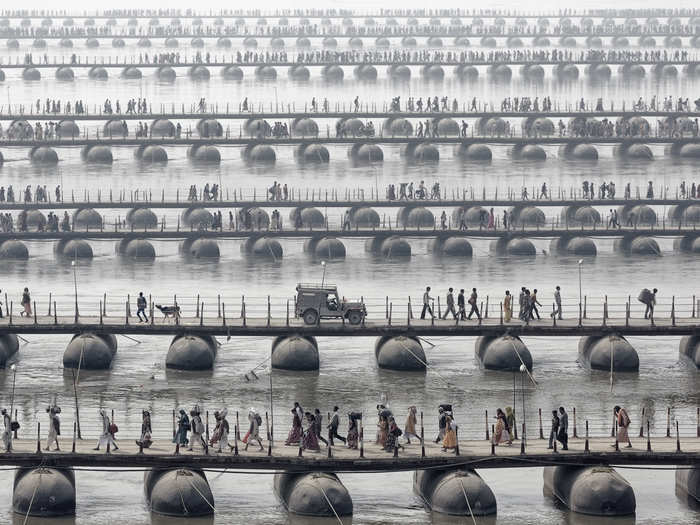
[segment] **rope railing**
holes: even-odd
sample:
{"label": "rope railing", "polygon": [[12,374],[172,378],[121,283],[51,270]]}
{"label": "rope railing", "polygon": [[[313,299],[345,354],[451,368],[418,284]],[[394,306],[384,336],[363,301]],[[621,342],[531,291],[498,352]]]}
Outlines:
{"label": "rope railing", "polygon": [[[60,187],[58,199],[53,189],[48,189],[45,200],[37,200],[33,190],[27,199],[23,190],[18,188],[11,199],[7,194],[0,202],[0,209],[41,208],[59,204],[61,208],[87,206],[107,208],[111,205],[149,204],[156,209],[158,204],[207,207],[244,206],[251,203],[269,207],[311,203],[331,207],[342,206],[346,202],[376,206],[402,206],[420,204],[427,207],[465,205],[499,206],[525,205],[549,207],[574,204],[590,206],[610,206],[618,203],[669,206],[680,203],[700,201],[700,187],[693,196],[691,185],[665,186],[648,195],[645,188],[630,185],[629,192],[624,192],[625,182],[619,182],[620,191],[601,195],[600,188],[585,191],[579,186],[554,186],[547,184],[547,195],[542,195],[541,186],[497,187],[451,186],[441,185],[438,194],[430,186],[423,197],[415,184],[413,195],[406,188],[406,196],[402,195],[398,187],[392,196],[387,188],[353,186],[325,188],[287,186],[286,192],[272,198],[269,187],[219,187],[215,196],[205,194],[203,185],[195,186],[195,195],[191,195],[189,188],[166,187],[158,188],[103,188],[97,189]],[[609,224],[607,215],[603,214],[599,223],[590,222],[587,226],[603,228]],[[660,218],[655,224],[683,224],[685,219],[675,220]],[[551,216],[546,219],[556,225],[567,225],[568,221]],[[582,225],[571,220],[571,229]]]}
{"label": "rope railing", "polygon": [[[647,422],[653,437],[675,437],[676,423],[682,438],[700,438],[700,421],[697,408],[690,406],[669,407],[651,412],[647,407],[631,405],[625,407],[631,418],[629,434],[633,442],[647,436]],[[612,407],[607,415],[587,409],[576,408],[567,406],[569,421],[568,433],[570,437],[584,438],[587,423],[590,437],[612,437],[615,424]],[[464,410],[453,406],[453,413],[458,424],[460,440],[484,440],[486,424],[490,428],[495,419],[496,408],[484,409],[473,408]],[[169,409],[166,401],[156,407],[145,402],[143,408],[151,413],[152,433],[153,441],[171,441],[173,436],[173,423],[180,408],[184,408],[188,414],[191,407],[177,405]],[[141,431],[141,409],[124,411],[117,407],[102,407],[110,418],[119,428],[117,439],[139,439]],[[559,408],[555,405],[548,409],[526,406],[527,440],[541,439],[540,432],[547,440],[550,429],[551,411]],[[42,428],[48,429],[47,417],[43,410],[37,413],[21,405],[12,418],[20,423],[20,430],[17,437],[35,437],[38,422]],[[204,425],[209,424],[210,436],[215,422],[213,411],[227,408],[232,440],[237,414],[242,435],[247,428],[248,407],[242,407],[238,410],[216,405],[204,407],[199,404]],[[83,440],[97,439],[103,430],[97,407],[87,408],[80,399],[80,427]],[[67,398],[61,406],[62,437],[68,437],[75,417],[75,407]],[[364,415],[365,442],[373,442],[376,419],[376,411],[369,406]],[[436,410],[433,414],[425,414],[424,425],[426,440],[434,439],[438,432],[438,414]],[[284,417],[282,422],[278,422],[279,415],[275,416],[274,440],[283,443],[292,419]],[[408,410],[407,406],[392,411],[400,426]],[[516,425],[520,428],[523,421],[520,412],[521,406],[516,406],[514,412]],[[288,413],[287,407],[274,406],[275,414]],[[341,433],[347,424],[347,417],[341,416]],[[265,400],[260,400],[260,406],[269,406]],[[517,391],[519,404],[521,399],[521,392]],[[46,438],[45,434],[40,436],[43,444]]]}
{"label": "rope railing", "polygon": [[[33,295],[31,311],[39,318],[73,316],[78,309],[78,318],[101,317],[114,319],[128,317],[133,320],[136,316],[138,291],[143,291],[147,302],[146,313],[161,317],[156,305],[179,306],[182,318],[222,319],[224,315],[230,320],[241,318],[244,313],[247,318],[258,319],[270,317],[279,320],[289,315],[294,318],[295,298],[252,295],[233,296],[206,294],[151,294],[146,286],[140,290],[136,287],[133,294],[95,293],[91,291],[79,291],[78,296],[64,292]],[[607,320],[644,319],[646,305],[637,300],[636,292],[630,296],[612,295],[606,296],[583,295],[581,309],[577,297],[563,298],[562,307],[564,319],[578,319],[580,314],[585,321]],[[410,312],[411,319],[418,319],[422,308],[422,295],[410,296],[399,297],[346,297],[347,301],[362,301],[367,311],[367,319],[374,321],[391,319],[392,325],[406,324],[406,311]],[[674,318],[685,320],[700,318],[700,300],[694,296],[658,297],[653,314],[655,320]],[[477,299],[477,308],[484,319],[501,319],[503,296],[486,294],[482,289]],[[5,304],[5,322],[9,323],[10,314],[15,324],[21,321],[21,295],[14,300],[6,293],[2,299]],[[438,289],[433,286],[431,306],[435,316],[442,317],[446,312],[446,298],[437,293],[447,293],[447,284]],[[543,320],[550,321],[553,308],[552,291],[539,290],[539,314]],[[518,322],[520,285],[508,288],[512,291],[512,323]],[[471,293],[471,287],[465,286],[465,301]],[[459,288],[456,284],[455,301]],[[343,290],[338,291],[342,298]]]}

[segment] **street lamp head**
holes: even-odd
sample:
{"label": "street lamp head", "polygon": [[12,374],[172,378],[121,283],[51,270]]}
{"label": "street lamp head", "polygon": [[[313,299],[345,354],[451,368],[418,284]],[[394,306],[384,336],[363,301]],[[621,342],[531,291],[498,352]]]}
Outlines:
{"label": "street lamp head", "polygon": [[326,264],[325,260],[324,262],[323,260],[321,263],[322,266],[325,266]]}
{"label": "street lamp head", "polygon": [[71,266],[73,266],[73,268],[76,264],[74,260],[72,261],[71,262]]}
{"label": "street lamp head", "polygon": [[583,264],[583,259],[580,259],[579,258],[578,263],[579,266]]}
{"label": "street lamp head", "polygon": [[519,369],[521,373],[525,373],[527,371],[527,367],[523,364],[521,364],[520,369]]}
{"label": "street lamp head", "polygon": [[16,369],[16,365],[14,364],[12,364],[10,368],[13,371],[17,370]]}

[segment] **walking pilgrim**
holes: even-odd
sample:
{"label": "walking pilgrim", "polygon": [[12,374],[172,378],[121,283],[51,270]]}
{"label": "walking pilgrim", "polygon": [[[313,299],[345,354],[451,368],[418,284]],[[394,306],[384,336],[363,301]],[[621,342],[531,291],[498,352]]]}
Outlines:
{"label": "walking pilgrim", "polygon": [[61,414],[61,409],[55,403],[45,409],[49,417],[49,427],[45,449],[47,451],[51,451],[51,445],[55,443],[56,447],[55,450],[60,451],[58,437],[60,434],[60,420],[58,414]]}
{"label": "walking pilgrim", "polygon": [[245,440],[246,443],[245,450],[247,450],[250,443],[254,441],[258,442],[260,448],[260,452],[264,450],[261,439],[259,435],[259,429],[262,422],[262,419],[258,413],[252,408],[248,412],[248,417],[250,424],[248,433]]}
{"label": "walking pilgrim", "polygon": [[404,430],[404,434],[407,444],[411,444],[410,438],[415,437],[420,442],[422,441],[420,437],[416,432],[417,418],[416,414],[417,410],[415,406],[410,406],[409,408]]}
{"label": "walking pilgrim", "polygon": [[142,419],[141,434],[140,439],[136,441],[137,445],[144,448],[149,448],[152,443],[152,434],[151,419],[150,412],[146,410],[142,410]]}
{"label": "walking pilgrim", "polygon": [[228,421],[226,419],[227,411],[226,407],[220,411],[215,411],[214,415],[216,422],[215,427],[210,442],[211,447],[218,443],[217,453],[225,452],[227,447],[231,449],[235,448],[231,446],[228,441],[228,437],[230,429]]}
{"label": "walking pilgrim", "polygon": [[4,427],[2,436],[3,444],[6,452],[10,452],[12,449],[12,441],[11,418],[7,411],[4,407],[0,412],[3,417],[3,421]]}
{"label": "walking pilgrim", "polygon": [[292,427],[289,432],[285,445],[292,446],[298,445],[302,438],[303,431],[302,428],[302,423],[304,415],[303,410],[299,403],[295,402],[291,411],[293,415]]}
{"label": "walking pilgrim", "polygon": [[99,438],[97,445],[93,450],[99,450],[101,446],[109,446],[113,450],[118,450],[118,446],[116,444],[113,433],[114,429],[112,427],[109,417],[104,409],[101,409],[99,413],[102,421],[102,432]]}
{"label": "walking pilgrim", "polygon": [[199,447],[201,445],[202,450],[206,450],[207,446],[206,442],[203,436],[205,432],[205,428],[201,416],[201,411],[196,404],[195,407],[190,411],[191,421],[191,430],[190,445],[187,451],[193,451],[195,446]]}

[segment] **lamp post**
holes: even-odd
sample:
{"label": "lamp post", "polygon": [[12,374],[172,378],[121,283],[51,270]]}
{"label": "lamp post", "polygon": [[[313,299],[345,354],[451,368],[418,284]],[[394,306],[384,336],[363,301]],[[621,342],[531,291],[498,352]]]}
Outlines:
{"label": "lamp post", "polygon": [[527,367],[522,363],[520,367],[521,377],[522,404],[523,419],[522,434],[521,440],[526,443],[526,428],[525,405],[525,399],[524,378],[527,371]]}
{"label": "lamp post", "polygon": [[579,309],[581,313],[582,303],[582,269],[583,259],[579,259],[578,262],[579,287]]}
{"label": "lamp post", "polygon": [[12,418],[13,413],[14,399],[15,392],[16,378],[16,365],[12,363],[11,367],[10,367],[13,373],[13,379],[11,396],[11,400],[10,417]]}
{"label": "lamp post", "polygon": [[323,287],[325,282],[326,267],[326,263],[325,261],[321,261],[321,264],[323,268],[322,280],[321,287]]}
{"label": "lamp post", "polygon": [[73,261],[71,261],[71,265],[73,269],[74,284],[75,306],[75,320],[77,324],[77,322],[79,313],[78,308],[78,301],[77,278],[77,246],[76,248]]}

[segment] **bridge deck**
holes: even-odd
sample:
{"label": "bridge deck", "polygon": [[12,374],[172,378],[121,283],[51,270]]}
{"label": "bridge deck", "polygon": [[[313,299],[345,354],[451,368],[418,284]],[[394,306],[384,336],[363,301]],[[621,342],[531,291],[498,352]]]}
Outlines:
{"label": "bridge deck", "polygon": [[[459,111],[430,111],[426,112],[412,111],[363,110],[355,112],[338,110],[313,112],[309,110],[301,111],[228,111],[188,112],[184,110],[163,111],[146,113],[88,113],[84,114],[62,113],[33,113],[33,106],[28,113],[0,113],[0,120],[26,119],[31,120],[72,120],[76,121],[135,120],[139,121],[165,119],[187,120],[214,119],[220,120],[239,119],[293,120],[298,118],[325,119],[341,119],[348,118],[371,119],[387,119],[402,118],[423,120],[427,118],[444,118],[471,119],[499,117],[504,118],[534,118],[538,117],[559,118],[602,118],[643,116],[657,118],[700,117],[700,111],[624,110],[582,111],[571,109],[557,109],[550,111],[468,111],[464,109]],[[169,107],[168,103],[160,107]],[[576,104],[568,104],[570,108]],[[234,108],[239,105],[231,104]]]}
{"label": "bridge deck", "polygon": [[[363,33],[340,31],[334,31],[330,28],[326,28],[326,33],[311,33],[307,31],[285,31],[274,33],[244,33],[224,30],[218,33],[212,34],[187,31],[164,34],[122,34],[118,32],[112,32],[108,34],[95,34],[91,33],[77,34],[13,34],[12,30],[18,28],[10,28],[0,32],[2,37],[20,40],[38,39],[51,40],[88,38],[93,39],[109,39],[113,38],[130,39],[137,39],[148,38],[153,39],[186,38],[217,39],[222,37],[229,38],[288,38],[301,37],[310,39],[331,37],[371,39],[380,37],[400,39],[406,37],[436,37],[445,38],[456,37],[479,38],[508,38],[512,37],[525,38],[535,38],[598,37],[602,38],[629,37],[664,37],[668,36],[691,37],[696,33],[678,26],[671,27],[666,31],[655,28],[642,32],[622,29],[618,31],[578,31],[530,33],[519,31],[490,33],[469,30],[469,26],[453,26],[434,31],[421,30],[408,33],[397,33],[390,31],[377,31],[370,33]],[[419,28],[428,26],[424,25]]]}
{"label": "bridge deck", "polygon": [[[46,210],[87,208],[102,209],[127,209],[145,207],[153,209],[183,209],[191,207],[216,208],[246,208],[253,207],[276,208],[313,207],[324,208],[331,207],[335,208],[356,207],[385,208],[411,207],[448,208],[465,206],[474,207],[521,207],[528,206],[545,207],[558,206],[562,207],[575,206],[606,206],[610,207],[644,205],[669,207],[668,206],[699,204],[700,200],[694,199],[667,198],[649,199],[590,199],[558,198],[535,200],[521,200],[501,198],[466,198],[467,192],[458,189],[454,194],[465,193],[465,198],[393,200],[353,199],[342,198],[334,200],[330,198],[305,199],[295,198],[288,200],[266,200],[245,198],[241,200],[200,200],[196,201],[174,200],[86,200],[66,200],[62,202],[0,202],[0,210],[16,210],[35,209]],[[303,188],[291,188],[291,193],[303,195]],[[107,199],[107,192],[103,191],[100,198]],[[262,196],[266,194],[266,188],[258,193]],[[369,194],[374,189],[367,189],[364,193]],[[314,189],[314,194],[321,190]],[[331,195],[340,191],[334,190]],[[160,192],[154,191],[155,196]],[[475,194],[482,193],[476,190]]]}
{"label": "bridge deck", "polygon": [[172,227],[145,230],[111,229],[111,225],[105,224],[105,230],[90,230],[63,232],[40,232],[36,231],[0,233],[0,242],[10,239],[25,240],[58,240],[67,239],[114,240],[138,238],[145,239],[175,239],[198,238],[225,239],[246,239],[252,237],[291,238],[327,237],[350,238],[361,238],[398,236],[406,238],[455,237],[490,239],[507,238],[540,238],[549,239],[562,236],[619,238],[629,236],[675,237],[700,234],[695,225],[672,227],[622,227],[618,229],[555,226],[518,228],[509,230],[480,229],[476,227],[460,230],[454,227],[446,229],[385,227],[345,230],[336,228],[265,230],[220,231],[189,229]]}
{"label": "bridge deck", "polygon": [[213,137],[209,138],[187,137],[176,138],[172,137],[152,137],[146,138],[101,136],[97,138],[72,138],[47,140],[25,139],[0,139],[0,147],[71,146],[92,146],[96,145],[127,146],[163,145],[182,146],[200,145],[243,146],[260,144],[277,145],[293,145],[314,143],[347,145],[356,144],[393,144],[397,145],[426,143],[458,145],[463,143],[468,144],[522,145],[529,144],[550,145],[573,144],[608,144],[612,145],[637,143],[652,144],[681,144],[700,143],[700,137],[659,137],[655,136],[617,137],[572,137],[547,136],[538,137],[471,135],[464,137],[455,136],[427,137],[388,136],[362,137],[346,136],[342,137],[318,136],[297,136],[285,138],[270,137],[266,138],[248,137]]}
{"label": "bridge deck", "polygon": [[482,60],[445,60],[435,59],[396,61],[387,59],[349,60],[344,58],[313,61],[268,60],[248,61],[236,61],[232,55],[228,60],[205,63],[190,61],[184,61],[172,63],[154,63],[138,61],[135,57],[122,56],[122,61],[108,62],[86,61],[74,63],[69,60],[60,62],[54,61],[46,63],[0,63],[0,67],[4,69],[23,69],[31,67],[40,69],[55,68],[66,66],[73,68],[90,68],[94,67],[115,68],[134,67],[155,69],[165,66],[177,68],[197,66],[216,67],[236,66],[243,67],[257,67],[261,66],[282,67],[302,66],[311,67],[321,67],[332,65],[349,67],[368,65],[385,67],[399,65],[419,67],[429,65],[452,66],[474,66],[509,65],[513,66],[538,64],[552,66],[563,65],[590,65],[594,64],[621,65],[632,64],[652,66],[659,65],[696,65],[700,63],[697,55],[693,54],[688,58],[680,59],[625,59],[621,58],[597,59],[585,59],[577,58],[571,59],[551,60],[535,58],[529,59],[491,59],[486,57]]}
{"label": "bridge deck", "polygon": [[[132,316],[127,324],[125,315],[119,316],[80,315],[76,324],[75,315],[39,315],[35,318],[30,317],[6,316],[0,319],[0,333],[9,332],[28,334],[73,334],[83,332],[102,332],[118,334],[169,335],[187,332],[220,336],[274,336],[294,333],[317,336],[348,336],[361,337],[391,335],[454,336],[501,335],[506,332],[516,335],[569,336],[599,335],[607,333],[644,336],[700,334],[700,319],[691,317],[677,317],[675,321],[668,317],[657,317],[652,325],[650,320],[634,317],[626,318],[614,317],[604,320],[600,317],[574,318],[553,322],[547,315],[528,324],[516,319],[503,323],[499,317],[484,318],[481,322],[476,319],[466,321],[418,319],[407,320],[408,305],[392,307],[392,321],[368,318],[364,324],[354,326],[340,320],[322,320],[319,325],[305,325],[302,319],[278,317],[240,317],[238,303],[235,315],[229,310],[229,317],[207,316],[206,312],[203,317],[183,317],[177,322],[171,318],[166,320],[157,311],[151,323],[140,323]],[[216,311],[216,305],[212,305],[212,311]],[[226,315],[225,303],[222,314]],[[609,309],[615,310],[612,304]]]}
{"label": "bridge deck", "polygon": [[71,452],[72,440],[61,439],[61,452],[36,452],[37,441],[30,439],[18,439],[13,442],[13,453],[0,453],[0,465],[80,467],[154,467],[167,468],[182,467],[266,470],[357,472],[377,472],[460,466],[479,468],[527,467],[554,465],[694,465],[700,463],[700,438],[680,437],[681,452],[677,452],[676,438],[651,437],[652,452],[647,452],[645,439],[633,438],[633,448],[628,449],[621,445],[619,451],[613,450],[614,438],[589,438],[589,452],[585,452],[585,439],[570,438],[568,451],[561,450],[556,453],[547,449],[547,440],[531,439],[526,440],[526,454],[521,454],[520,441],[514,441],[513,446],[499,445],[492,456],[490,441],[459,441],[459,456],[453,451],[443,452],[440,446],[426,440],[425,457],[421,458],[421,446],[415,442],[399,450],[398,458],[365,440],[363,459],[357,450],[350,450],[344,446],[332,447],[332,458],[327,457],[327,448],[323,447],[320,452],[303,451],[303,456],[298,458],[299,448],[276,442],[268,457],[267,441],[262,452],[253,444],[247,452],[239,442],[239,455],[229,451],[218,453],[212,450],[208,456],[201,450],[189,452],[183,448],[177,456],[172,443],[157,442],[141,454],[133,441],[118,442],[119,449],[107,455],[105,450],[93,451],[95,440],[76,441],[75,453]]}

